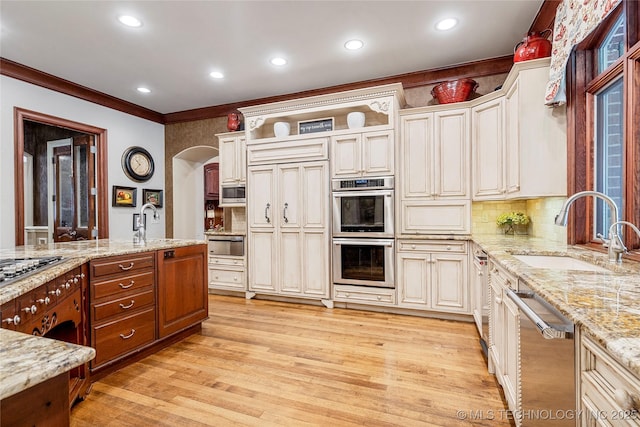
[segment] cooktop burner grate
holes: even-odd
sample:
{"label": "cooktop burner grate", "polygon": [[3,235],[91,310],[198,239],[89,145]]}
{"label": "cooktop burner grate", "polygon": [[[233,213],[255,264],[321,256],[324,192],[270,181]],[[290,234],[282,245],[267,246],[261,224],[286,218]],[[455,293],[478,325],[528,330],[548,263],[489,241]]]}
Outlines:
{"label": "cooktop burner grate", "polygon": [[16,280],[24,278],[55,264],[62,260],[62,256],[49,256],[45,257],[9,258],[0,258],[0,286],[3,286]]}

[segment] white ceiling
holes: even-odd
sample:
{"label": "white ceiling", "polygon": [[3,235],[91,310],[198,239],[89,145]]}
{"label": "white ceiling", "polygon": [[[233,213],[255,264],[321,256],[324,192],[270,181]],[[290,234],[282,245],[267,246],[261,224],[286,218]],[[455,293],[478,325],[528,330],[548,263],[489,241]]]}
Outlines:
{"label": "white ceiling", "polygon": [[[2,57],[161,113],[167,113],[244,101],[419,71],[512,54],[514,45],[524,37],[544,0],[462,1],[76,1],[16,1],[0,0],[0,53]],[[435,22],[444,17],[457,17],[460,25],[448,32],[436,31]],[[120,14],[134,15],[144,22],[141,28],[126,28],[116,20]],[[364,49],[348,52],[342,45],[353,37],[365,41]],[[281,68],[271,65],[268,59],[277,55],[288,58],[289,64]],[[222,71],[226,77],[218,81],[209,76],[210,71]],[[152,91],[149,95],[136,92],[137,86],[148,86]]]}

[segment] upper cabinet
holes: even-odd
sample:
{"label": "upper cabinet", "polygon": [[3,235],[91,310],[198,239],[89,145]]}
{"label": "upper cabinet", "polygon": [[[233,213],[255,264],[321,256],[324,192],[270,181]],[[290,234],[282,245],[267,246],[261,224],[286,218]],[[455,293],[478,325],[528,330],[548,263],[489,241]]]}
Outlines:
{"label": "upper cabinet", "polygon": [[394,172],[394,131],[386,131],[355,133],[339,135],[331,137],[331,151],[332,177],[337,178],[381,176],[392,176]]}
{"label": "upper cabinet", "polygon": [[548,78],[549,58],[515,63],[501,90],[485,97],[479,98],[472,109],[473,177],[473,200],[495,200],[509,198],[524,198],[566,195],[566,114],[565,107],[552,108],[544,105],[544,93]]}
{"label": "upper cabinet", "polygon": [[227,185],[244,184],[246,181],[246,143],[245,134],[241,132],[229,132],[231,133],[218,134],[219,148],[219,179],[220,185]]}
{"label": "upper cabinet", "polygon": [[205,165],[204,166],[204,187],[205,199],[210,200],[219,200],[219,163],[210,163]]}

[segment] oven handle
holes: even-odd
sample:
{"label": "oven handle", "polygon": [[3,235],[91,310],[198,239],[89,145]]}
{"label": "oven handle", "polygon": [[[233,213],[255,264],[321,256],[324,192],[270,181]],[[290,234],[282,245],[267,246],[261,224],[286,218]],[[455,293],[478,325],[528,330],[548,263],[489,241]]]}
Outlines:
{"label": "oven handle", "polygon": [[333,191],[333,198],[345,197],[349,197],[372,196],[378,196],[382,195],[386,197],[392,197],[395,190],[379,190],[371,191],[355,190],[345,191],[342,188],[341,191]]}
{"label": "oven handle", "polygon": [[340,245],[369,245],[369,246],[373,245],[378,246],[393,247],[394,243],[393,239],[334,239],[333,244],[337,246]]}
{"label": "oven handle", "polygon": [[547,323],[521,299],[524,298],[533,298],[535,294],[529,293],[517,293],[510,289],[506,289],[507,296],[510,298],[529,320],[531,320],[545,339],[568,339],[572,338],[572,334],[566,331],[557,329]]}

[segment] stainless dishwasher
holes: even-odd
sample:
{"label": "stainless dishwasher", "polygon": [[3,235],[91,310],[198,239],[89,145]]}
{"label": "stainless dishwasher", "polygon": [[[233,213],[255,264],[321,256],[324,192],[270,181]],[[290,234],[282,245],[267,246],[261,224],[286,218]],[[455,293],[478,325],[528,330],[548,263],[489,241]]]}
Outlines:
{"label": "stainless dishwasher", "polygon": [[521,417],[522,426],[577,426],[576,411],[574,329],[573,323],[520,281],[518,291],[507,290],[507,295],[519,307],[520,317],[521,413],[515,415]]}

